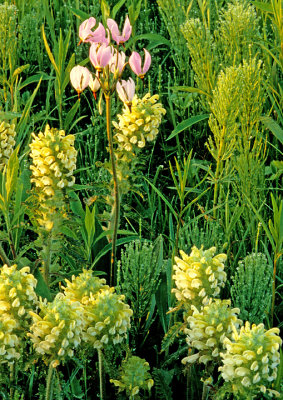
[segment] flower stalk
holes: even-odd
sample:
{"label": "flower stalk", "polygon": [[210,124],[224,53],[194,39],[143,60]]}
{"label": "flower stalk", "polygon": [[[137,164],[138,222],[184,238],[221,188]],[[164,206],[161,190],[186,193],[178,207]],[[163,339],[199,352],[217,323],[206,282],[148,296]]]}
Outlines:
{"label": "flower stalk", "polygon": [[52,394],[53,390],[52,389],[53,375],[54,369],[52,365],[52,363],[49,364],[48,372],[46,380],[46,387],[45,400],[52,400]]}
{"label": "flower stalk", "polygon": [[117,236],[119,221],[120,207],[120,203],[118,181],[116,167],[115,157],[113,145],[113,139],[111,129],[111,95],[105,93],[106,111],[106,117],[107,135],[109,146],[111,165],[113,177],[114,193],[113,218],[110,228],[113,228],[112,239],[111,259],[110,274],[110,287],[114,284],[116,277],[115,265],[116,247]]}

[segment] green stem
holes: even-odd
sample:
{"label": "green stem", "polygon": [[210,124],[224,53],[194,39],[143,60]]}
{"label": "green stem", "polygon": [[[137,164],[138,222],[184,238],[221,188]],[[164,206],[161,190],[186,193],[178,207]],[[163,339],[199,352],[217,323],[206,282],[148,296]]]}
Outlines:
{"label": "green stem", "polygon": [[52,396],[53,392],[52,387],[53,376],[54,368],[53,368],[51,363],[50,362],[49,367],[46,382],[46,387],[45,400],[52,400]]}
{"label": "green stem", "polygon": [[206,400],[207,399],[208,391],[208,387],[204,382],[203,384],[202,399],[202,400]]}
{"label": "green stem", "polygon": [[[216,218],[216,209],[218,193],[218,181],[220,174],[221,170],[222,158],[222,151],[224,139],[223,140],[223,136],[220,141],[220,145],[219,147],[217,159],[217,163],[215,175],[214,197],[213,202],[213,217]],[[225,132],[224,128],[223,130],[223,134]]]}
{"label": "green stem", "polygon": [[11,264],[0,242],[0,257],[3,263],[9,265],[7,266],[11,266]]}
{"label": "green stem", "polygon": [[273,276],[272,289],[272,296],[271,313],[271,319],[270,324],[271,322],[271,328],[273,325],[273,317],[275,304],[275,300],[276,284],[276,276],[277,262],[279,258],[278,254],[276,251],[274,258]]}
{"label": "green stem", "polygon": [[48,235],[47,239],[47,243],[44,250],[44,257],[43,261],[44,273],[44,278],[45,282],[49,289],[50,272],[51,258],[52,236],[52,230]]}
{"label": "green stem", "polygon": [[109,146],[111,165],[113,177],[114,189],[114,209],[113,226],[112,243],[111,258],[110,281],[110,285],[112,286],[116,277],[115,264],[116,248],[117,234],[119,222],[120,203],[119,194],[118,181],[116,169],[115,154],[114,155],[113,141],[111,129],[111,96],[106,94],[105,93],[106,107],[107,135]]}
{"label": "green stem", "polygon": [[10,364],[10,398],[13,399],[14,393],[15,374],[15,362],[14,362]]}
{"label": "green stem", "polygon": [[98,350],[98,354],[99,368],[99,378],[100,394],[100,400],[103,400],[103,369],[102,356],[102,352],[99,348]]}

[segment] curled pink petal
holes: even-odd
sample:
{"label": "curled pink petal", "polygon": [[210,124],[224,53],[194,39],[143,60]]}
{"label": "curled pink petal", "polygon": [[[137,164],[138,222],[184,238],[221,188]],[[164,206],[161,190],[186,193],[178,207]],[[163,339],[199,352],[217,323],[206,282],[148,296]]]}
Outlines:
{"label": "curled pink petal", "polygon": [[119,77],[121,76],[126,64],[126,54],[123,52],[122,51],[117,53],[117,50],[115,49],[111,60],[110,67],[111,72],[114,74],[117,69],[118,71]]}
{"label": "curled pink petal", "polygon": [[86,42],[92,32],[91,30],[96,24],[96,19],[92,17],[90,17],[90,18],[86,20],[80,25],[79,30],[79,35],[80,39],[82,42]]}
{"label": "curled pink petal", "polygon": [[92,32],[87,40],[88,42],[97,43],[104,43],[107,41],[106,36],[106,32],[104,27],[100,22],[96,30]]}
{"label": "curled pink petal", "polygon": [[104,43],[100,45],[96,43],[92,43],[91,47],[90,45],[89,57],[92,64],[97,70],[99,70],[103,68],[107,65],[108,65],[111,60],[112,56],[112,50],[111,46],[108,46]]}
{"label": "curled pink petal", "polygon": [[139,76],[141,73],[141,58],[138,52],[133,52],[129,58],[129,64],[132,70],[135,74]]}
{"label": "curled pink petal", "polygon": [[143,69],[143,74],[145,74],[148,70],[151,64],[151,56],[149,52],[145,49],[143,49],[145,54],[144,64]]}
{"label": "curled pink petal", "polygon": [[117,45],[121,44],[125,42],[129,39],[130,36],[132,31],[132,27],[129,20],[128,15],[125,21],[122,34],[120,32],[117,24],[115,20],[111,19],[112,18],[107,19],[107,25],[111,33],[113,39],[117,44]]}

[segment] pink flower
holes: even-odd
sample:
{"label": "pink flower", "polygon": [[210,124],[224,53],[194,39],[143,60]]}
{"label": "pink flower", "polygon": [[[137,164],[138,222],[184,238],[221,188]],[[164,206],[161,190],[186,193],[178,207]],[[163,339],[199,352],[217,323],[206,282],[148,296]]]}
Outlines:
{"label": "pink flower", "polygon": [[124,103],[128,105],[131,104],[132,101],[135,94],[135,84],[132,78],[129,78],[128,81],[122,80],[122,82],[117,82],[116,89],[118,94],[120,98]]}
{"label": "pink flower", "polygon": [[92,17],[90,17],[90,18],[86,20],[80,25],[79,29],[79,33],[80,41],[83,42],[87,42],[90,40],[88,40],[90,36],[93,32],[91,30],[96,24],[96,19]]}
{"label": "pink flower", "polygon": [[125,42],[129,39],[130,36],[132,31],[132,27],[129,19],[127,15],[124,25],[123,30],[121,36],[117,23],[112,19],[107,19],[107,25],[111,33],[113,40],[116,41],[117,45],[121,44]]}
{"label": "pink flower", "polygon": [[121,76],[126,64],[126,54],[123,52],[117,52],[116,48],[115,50],[111,60],[110,67],[111,72],[114,74],[117,69],[118,71],[119,77],[121,77]]}
{"label": "pink flower", "polygon": [[109,44],[110,42],[109,32],[108,34],[108,38],[106,38],[106,32],[104,26],[100,23],[95,31],[92,31],[92,29],[96,24],[96,19],[92,17],[90,17],[90,18],[86,20],[80,25],[79,30],[80,43],[82,42],[103,43]]}
{"label": "pink flower", "polygon": [[113,51],[111,46],[108,46],[104,43],[100,45],[96,43],[92,43],[90,47],[89,56],[91,62],[95,68],[96,69],[100,71],[106,66],[108,65],[112,57],[112,53]]}
{"label": "pink flower", "polygon": [[143,49],[145,54],[145,56],[143,68],[141,66],[141,57],[138,52],[133,52],[131,56],[129,58],[129,64],[133,72],[137,75],[142,79],[143,79],[145,74],[148,70],[150,66],[151,62],[151,56],[149,52],[145,49]]}
{"label": "pink flower", "polygon": [[78,93],[79,94],[88,86],[90,79],[91,74],[90,73],[88,69],[84,67],[78,65],[78,66],[73,67],[70,73],[70,78],[72,86],[73,86]]}

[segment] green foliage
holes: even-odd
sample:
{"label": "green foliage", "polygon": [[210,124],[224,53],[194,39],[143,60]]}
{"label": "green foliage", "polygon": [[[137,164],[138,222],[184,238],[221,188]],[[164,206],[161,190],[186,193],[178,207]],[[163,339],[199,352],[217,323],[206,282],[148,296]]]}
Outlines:
{"label": "green foliage", "polygon": [[252,253],[244,258],[244,260],[239,262],[239,264],[232,279],[233,284],[231,288],[231,294],[233,306],[239,308],[240,312],[239,316],[242,320],[257,324],[264,321],[267,318],[270,311],[271,304],[272,282],[272,268],[268,263],[265,255],[260,253]]}
{"label": "green foliage", "polygon": [[163,242],[162,237],[159,237],[154,244],[146,241],[142,242],[139,240],[134,241],[125,246],[125,250],[121,250],[121,259],[118,263],[118,278],[117,282],[121,292],[125,295],[126,299],[130,304],[134,312],[133,319],[132,328],[136,341],[137,335],[141,335],[143,343],[149,332],[148,330],[153,322],[155,307],[155,294],[158,288],[160,281],[160,276],[163,265]]}

